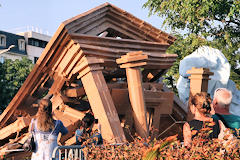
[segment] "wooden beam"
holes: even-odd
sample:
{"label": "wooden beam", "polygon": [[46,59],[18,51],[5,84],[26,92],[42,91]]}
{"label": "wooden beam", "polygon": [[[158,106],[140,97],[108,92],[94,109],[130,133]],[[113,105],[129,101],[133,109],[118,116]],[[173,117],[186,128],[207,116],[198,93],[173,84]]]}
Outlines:
{"label": "wooden beam", "polygon": [[144,138],[147,138],[149,133],[148,128],[146,113],[146,109],[143,92],[142,82],[142,78],[141,73],[139,67],[140,67],[146,63],[147,62],[143,62],[137,63],[140,61],[142,61],[148,58],[148,56],[143,54],[140,50],[140,52],[132,52],[128,53],[115,61],[119,64],[121,64],[120,67],[122,68],[126,68],[127,80],[128,84],[129,96],[133,111],[134,115],[133,114],[135,125],[136,130],[139,135]]}
{"label": "wooden beam", "polygon": [[83,87],[79,88],[69,88],[64,91],[64,94],[68,97],[80,97],[84,95],[85,95],[85,91]]}
{"label": "wooden beam", "polygon": [[[75,34],[71,34],[72,39],[80,44],[82,44],[94,46],[100,46],[105,47],[110,46],[107,48],[125,49],[123,48],[130,49],[135,49],[147,51],[158,52],[158,53],[161,52],[165,53],[169,45],[159,43],[155,42],[147,41],[136,40],[128,39],[118,39],[110,37],[98,37],[89,35],[79,34],[73,33]],[[171,57],[171,54],[170,55]]]}
{"label": "wooden beam", "polygon": [[0,140],[2,140],[17,132],[18,132],[27,127],[28,127],[29,123],[30,125],[31,118],[29,117],[18,117],[18,119],[13,123],[5,127],[0,130]]}

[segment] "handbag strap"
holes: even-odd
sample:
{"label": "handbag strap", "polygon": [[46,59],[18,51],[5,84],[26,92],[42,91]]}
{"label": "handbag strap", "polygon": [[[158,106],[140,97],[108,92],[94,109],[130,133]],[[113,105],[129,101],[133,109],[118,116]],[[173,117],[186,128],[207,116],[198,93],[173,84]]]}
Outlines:
{"label": "handbag strap", "polygon": [[29,124],[31,124],[31,128],[30,133],[32,133],[32,135],[35,131],[35,119],[33,119],[35,118],[31,119],[31,123]]}

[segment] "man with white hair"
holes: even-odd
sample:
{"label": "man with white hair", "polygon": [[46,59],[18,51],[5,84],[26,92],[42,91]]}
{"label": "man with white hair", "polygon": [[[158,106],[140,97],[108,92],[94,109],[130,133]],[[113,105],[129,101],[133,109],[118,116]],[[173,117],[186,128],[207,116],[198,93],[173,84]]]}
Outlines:
{"label": "man with white hair", "polygon": [[239,129],[240,127],[240,116],[234,115],[229,112],[230,105],[232,100],[232,92],[225,88],[219,88],[215,90],[214,97],[212,102],[215,113],[212,117],[215,119],[221,120],[227,128],[230,128],[236,136],[240,136],[236,129]]}

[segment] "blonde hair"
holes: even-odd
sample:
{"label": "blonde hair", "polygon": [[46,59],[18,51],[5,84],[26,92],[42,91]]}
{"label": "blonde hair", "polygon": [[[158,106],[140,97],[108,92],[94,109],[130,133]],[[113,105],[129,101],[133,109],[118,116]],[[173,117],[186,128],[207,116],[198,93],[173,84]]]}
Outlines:
{"label": "blonde hair", "polygon": [[210,96],[206,93],[204,92],[200,92],[202,93],[198,93],[192,97],[190,101],[190,105],[194,105],[197,108],[199,112],[205,115],[206,115],[210,114],[211,110],[211,100]]}
{"label": "blonde hair", "polygon": [[214,98],[220,107],[224,108],[228,107],[231,103],[232,99],[232,92],[225,88],[219,88],[215,90],[214,94]]}
{"label": "blonde hair", "polygon": [[36,115],[37,122],[37,126],[38,130],[47,132],[48,131],[52,130],[53,128],[54,130],[54,121],[52,115],[52,104],[50,100],[48,99],[41,99],[39,103],[38,102],[39,109],[38,107],[38,111]]}

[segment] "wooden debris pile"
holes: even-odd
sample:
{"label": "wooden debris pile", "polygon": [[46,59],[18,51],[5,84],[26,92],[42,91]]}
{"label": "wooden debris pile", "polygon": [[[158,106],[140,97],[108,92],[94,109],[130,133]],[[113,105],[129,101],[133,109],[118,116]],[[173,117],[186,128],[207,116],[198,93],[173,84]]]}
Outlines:
{"label": "wooden debris pile", "polygon": [[[149,24],[118,8],[108,3],[104,4],[89,11],[72,18],[62,23],[46,47],[38,61],[21,88],[6,109],[0,116],[0,122],[1,126],[0,135],[1,152],[11,143],[21,142],[26,138],[27,130],[31,117],[36,114],[37,108],[34,104],[41,98],[48,94],[53,94],[51,100],[53,104],[53,110],[55,118],[61,120],[68,129],[69,133],[61,138],[60,142],[65,145],[70,145],[75,143],[74,132],[77,128],[86,111],[91,108],[102,127],[102,135],[104,139],[110,143],[119,143],[131,139],[123,126],[129,126],[131,134],[137,133],[143,137],[150,135],[149,130],[155,129],[152,136],[157,137],[160,133],[174,122],[168,114],[174,114],[176,119],[184,119],[186,115],[186,108],[171,91],[168,91],[166,87],[161,83],[156,82],[175,62],[177,55],[173,54],[166,54],[166,49],[174,42],[175,38],[155,28]],[[25,154],[19,153],[8,153],[0,152],[10,157],[20,157]],[[15,139],[10,142],[9,139]]]}

